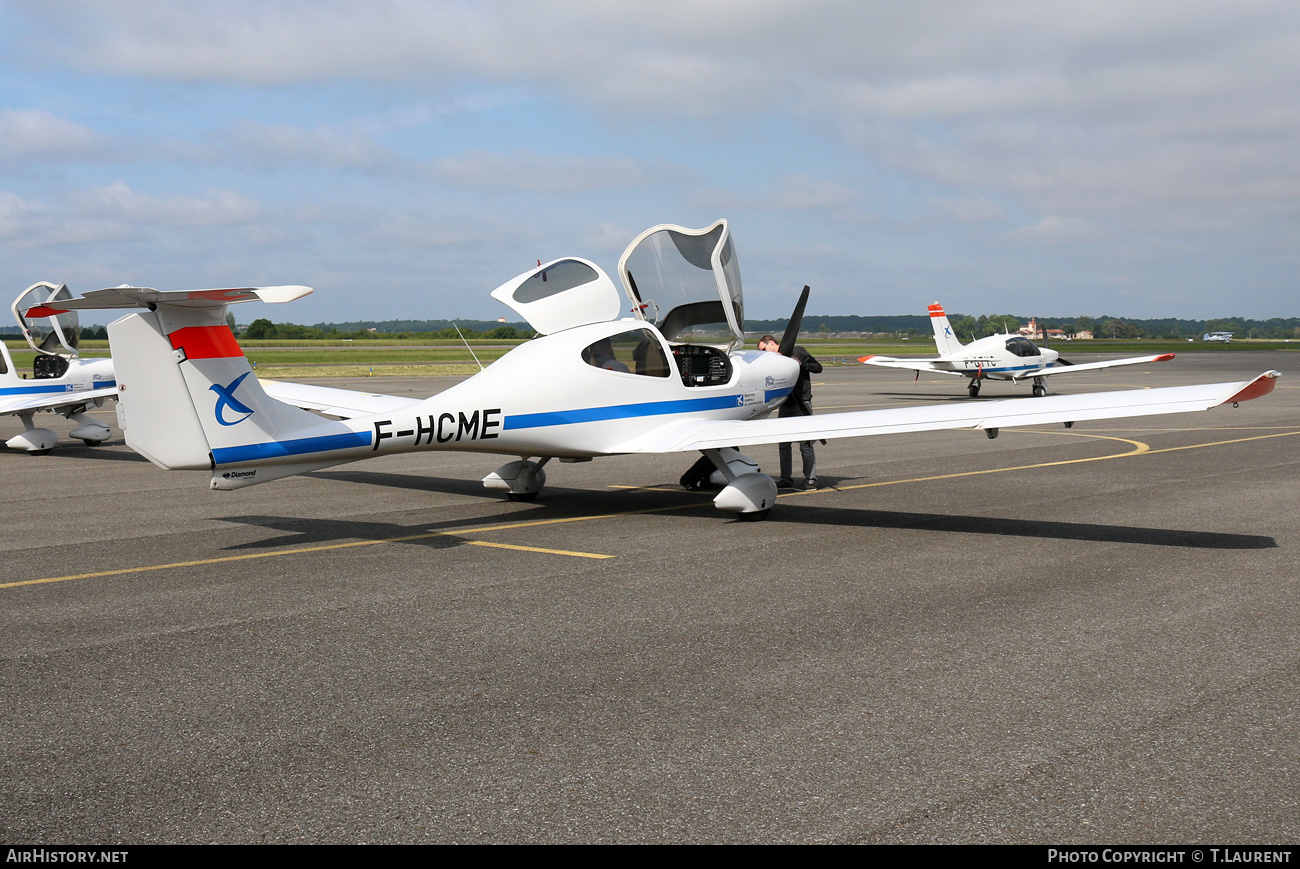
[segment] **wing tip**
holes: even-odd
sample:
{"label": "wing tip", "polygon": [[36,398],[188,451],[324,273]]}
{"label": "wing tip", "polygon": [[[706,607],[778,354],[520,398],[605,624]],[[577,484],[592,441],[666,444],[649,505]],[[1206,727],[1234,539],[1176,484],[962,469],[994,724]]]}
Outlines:
{"label": "wing tip", "polygon": [[1278,370],[1270,370],[1260,375],[1236,393],[1221,403],[1226,404],[1230,403],[1235,405],[1241,402],[1261,397],[1273,391],[1280,373]]}

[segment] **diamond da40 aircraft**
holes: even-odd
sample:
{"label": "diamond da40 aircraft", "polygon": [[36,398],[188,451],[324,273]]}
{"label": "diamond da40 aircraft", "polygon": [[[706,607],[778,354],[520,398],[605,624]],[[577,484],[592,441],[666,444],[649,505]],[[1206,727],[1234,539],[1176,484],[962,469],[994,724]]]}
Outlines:
{"label": "diamond da40 aircraft", "polygon": [[[499,286],[491,295],[525,318],[540,336],[514,348],[484,370],[437,395],[421,400],[257,379],[224,321],[227,304],[248,300],[286,302],[311,292],[306,286],[167,292],[135,287],[102,290],[28,314],[97,307],[149,308],[123,317],[108,327],[120,387],[119,420],[128,445],[165,469],[211,469],[211,488],[229,490],[370,457],[424,450],[456,450],[518,457],[484,477],[484,485],[516,499],[534,499],[544,486],[548,461],[583,461],[620,454],[703,452],[726,481],[713,503],[748,520],[765,517],[777,498],[776,483],[738,450],[751,445],[944,429],[984,429],[992,438],[1000,427],[1195,411],[1254,398],[1272,390],[1277,372],[1268,372],[1251,381],[971,404],[915,407],[780,418],[771,415],[793,390],[800,366],[791,356],[807,296],[806,287],[777,353],[743,349],[742,291],[737,258],[726,220],[699,230],[661,224],[634,239],[617,264],[622,291],[595,263],[570,257],[540,265]],[[705,323],[724,330],[731,342],[714,346],[685,339]]]}
{"label": "diamond da40 aircraft", "polygon": [[1062,373],[1096,370],[1118,366],[1173,360],[1175,354],[1169,353],[1094,362],[1075,365],[1060,357],[1059,352],[1047,347],[1039,347],[1026,337],[1019,335],[991,335],[963,346],[957,338],[941,305],[936,302],[928,306],[938,357],[931,359],[909,359],[878,355],[861,357],[859,361],[869,365],[912,370],[956,375],[969,378],[968,393],[973,398],[978,396],[982,380],[995,379],[1016,382],[1031,378],[1033,395],[1038,398],[1046,394],[1045,377]]}
{"label": "diamond da40 aircraft", "polygon": [[111,359],[79,359],[79,323],[76,311],[64,311],[44,317],[24,316],[20,311],[43,303],[58,304],[73,297],[67,287],[40,281],[18,296],[11,308],[26,340],[36,352],[30,377],[20,373],[7,346],[0,340],[0,415],[18,416],[25,431],[6,440],[6,446],[36,454],[48,454],[58,441],[57,433],[36,425],[34,418],[38,412],[55,412],[77,423],[70,435],[90,445],[101,443],[111,435],[109,427],[87,415],[89,410],[116,396],[118,392]]}

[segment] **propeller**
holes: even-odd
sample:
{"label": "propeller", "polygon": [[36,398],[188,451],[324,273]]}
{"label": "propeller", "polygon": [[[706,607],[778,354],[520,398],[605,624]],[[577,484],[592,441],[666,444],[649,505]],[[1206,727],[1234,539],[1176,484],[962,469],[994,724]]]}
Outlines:
{"label": "propeller", "polygon": [[787,357],[792,357],[804,312],[810,291],[810,287],[805,285],[789,321],[779,346],[780,354]]}

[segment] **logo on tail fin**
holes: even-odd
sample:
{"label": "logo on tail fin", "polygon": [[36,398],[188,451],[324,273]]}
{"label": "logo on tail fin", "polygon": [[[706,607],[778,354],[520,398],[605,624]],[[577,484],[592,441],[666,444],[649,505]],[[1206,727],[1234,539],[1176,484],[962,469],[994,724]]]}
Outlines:
{"label": "logo on tail fin", "polygon": [[[211,385],[209,389],[217,394],[218,398],[214,410],[216,421],[223,426],[233,426],[246,419],[253,414],[254,410],[245,405],[232,395],[242,382],[251,372],[246,371],[225,387],[215,384]],[[227,421],[223,415],[223,410],[226,406],[235,411],[244,415],[232,421]]]}

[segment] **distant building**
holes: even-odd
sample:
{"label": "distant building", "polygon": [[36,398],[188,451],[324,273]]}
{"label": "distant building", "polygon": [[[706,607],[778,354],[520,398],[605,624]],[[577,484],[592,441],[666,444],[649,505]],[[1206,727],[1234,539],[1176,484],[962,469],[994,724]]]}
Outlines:
{"label": "distant building", "polygon": [[1091,340],[1095,337],[1092,332],[1086,331],[1071,333],[1059,328],[1049,328],[1045,330],[1037,323],[1036,318],[1031,317],[1028,325],[1019,327],[1017,334],[1034,341],[1045,341],[1049,343],[1054,340]]}

